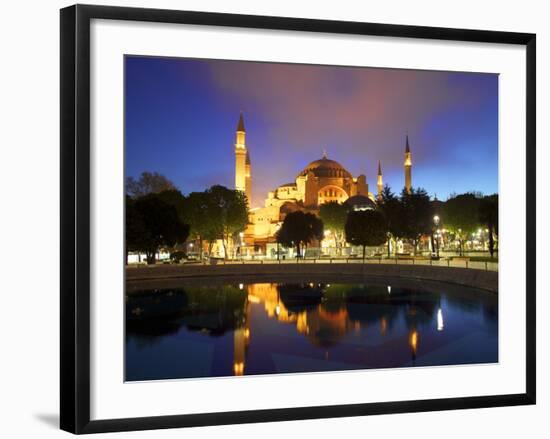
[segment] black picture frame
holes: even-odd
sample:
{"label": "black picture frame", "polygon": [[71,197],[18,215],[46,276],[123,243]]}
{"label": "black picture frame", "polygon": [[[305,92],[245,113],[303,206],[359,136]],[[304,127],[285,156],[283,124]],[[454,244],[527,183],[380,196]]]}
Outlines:
{"label": "black picture frame", "polygon": [[[535,171],[536,125],[536,34],[412,26],[275,17],[102,6],[76,5],[61,10],[60,30],[61,148],[61,262],[60,380],[60,425],[62,429],[76,434],[152,429],[337,417],[535,404],[536,394],[535,308],[536,304],[536,222],[536,177]],[[92,19],[122,20],[314,32],[510,44],[526,46],[526,187],[526,323],[526,392],[515,394],[390,402],[213,413],[189,414],[121,419],[90,420],[90,147],[90,23]]]}

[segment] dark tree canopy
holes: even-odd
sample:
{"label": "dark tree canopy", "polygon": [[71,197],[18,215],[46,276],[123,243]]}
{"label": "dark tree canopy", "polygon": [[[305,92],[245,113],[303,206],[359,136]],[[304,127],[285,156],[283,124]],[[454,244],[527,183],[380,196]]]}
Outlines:
{"label": "dark tree canopy", "polygon": [[480,194],[468,193],[453,196],[446,201],[443,207],[442,216],[442,222],[445,228],[455,235],[460,244],[459,253],[463,255],[463,246],[468,237],[478,229],[480,224],[479,217],[479,211],[481,199]]}
{"label": "dark tree canopy", "polygon": [[480,223],[487,227],[493,228],[495,234],[498,235],[498,219],[499,221],[498,209],[499,203],[497,193],[492,195],[483,197],[480,201],[479,206],[479,219]]}
{"label": "dark tree canopy", "polygon": [[224,246],[226,257],[227,255],[227,241],[236,234],[244,230],[248,222],[248,206],[246,196],[242,191],[229,189],[223,186],[215,185],[206,191],[206,196],[208,200],[207,204],[211,212],[214,228],[215,232],[222,241]]}
{"label": "dark tree canopy", "polygon": [[160,193],[164,191],[177,190],[174,184],[164,176],[156,172],[143,172],[137,180],[130,176],[126,178],[126,194],[133,198],[138,198],[150,194]]}
{"label": "dark tree canopy", "polygon": [[147,234],[144,221],[135,206],[135,201],[127,195],[126,196],[125,218],[126,254],[130,251],[134,252],[142,250],[141,245],[143,236]]}
{"label": "dark tree canopy", "polygon": [[174,245],[184,243],[189,235],[189,226],[181,221],[175,207],[163,201],[159,194],[150,194],[134,200],[127,196],[126,217],[126,223],[127,233],[126,237],[128,250],[141,252],[145,253],[149,264],[155,264],[155,255],[161,247],[173,247]]}
{"label": "dark tree canopy", "polygon": [[345,226],[346,241],[350,244],[363,247],[363,259],[365,259],[365,252],[366,246],[379,246],[386,242],[387,232],[386,221],[383,214],[375,210],[366,210],[364,211],[351,211],[349,212]]}
{"label": "dark tree canopy", "polygon": [[433,206],[427,193],[423,188],[412,188],[410,192],[403,190],[401,196],[401,210],[402,224],[400,232],[402,238],[411,239],[416,251],[420,237],[423,235],[431,234],[433,230],[433,217],[434,215]]}
{"label": "dark tree canopy", "polygon": [[388,185],[385,185],[382,192],[382,196],[379,202],[379,209],[383,214],[385,219],[388,236],[387,244],[388,258],[390,255],[390,245],[391,239],[398,239],[404,235],[403,231],[405,226],[401,200],[393,193]]}
{"label": "dark tree canopy", "polygon": [[190,224],[186,221],[185,214],[186,202],[186,198],[179,190],[175,189],[170,189],[158,193],[159,199],[165,202],[165,203],[174,207],[181,221],[187,224]]}
{"label": "dark tree canopy", "polygon": [[191,192],[185,200],[183,213],[185,220],[190,226],[191,237],[199,241],[199,250],[202,258],[202,240],[211,242],[219,238],[218,213],[212,199],[207,192]]}
{"label": "dark tree canopy", "polygon": [[324,228],[322,220],[313,214],[300,211],[297,211],[287,214],[281,227],[276,236],[278,242],[286,247],[296,247],[297,258],[299,256],[301,247],[310,243],[314,240],[322,240]]}
{"label": "dark tree canopy", "polygon": [[486,196],[481,199],[479,207],[479,220],[483,226],[488,229],[488,237],[489,241],[488,245],[491,258],[493,258],[495,249],[495,235],[498,236],[498,195],[496,194],[490,196]]}

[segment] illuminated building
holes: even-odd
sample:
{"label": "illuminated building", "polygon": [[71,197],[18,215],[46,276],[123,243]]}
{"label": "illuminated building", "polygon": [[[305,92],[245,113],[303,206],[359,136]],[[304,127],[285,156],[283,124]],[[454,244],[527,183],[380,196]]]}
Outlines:
{"label": "illuminated building", "polygon": [[[264,253],[268,250],[268,244],[275,244],[275,235],[286,214],[299,210],[317,213],[321,204],[334,201],[354,206],[358,203],[369,208],[376,205],[376,197],[370,192],[366,176],[362,174],[355,177],[343,166],[335,160],[329,159],[325,151],[321,158],[310,163],[301,171],[297,175],[294,181],[282,185],[269,192],[262,207],[252,207],[251,202],[251,163],[249,151],[246,145],[246,132],[242,112],[238,121],[234,146],[235,156],[235,188],[244,192],[248,199],[250,208],[249,215],[249,225],[245,232],[244,239],[246,246],[253,246],[257,250]],[[408,135],[406,141],[404,169],[405,169],[405,189],[410,192],[412,186],[411,173],[412,164]],[[377,180],[377,197],[380,201],[383,188],[383,179],[381,165],[379,161]]]}

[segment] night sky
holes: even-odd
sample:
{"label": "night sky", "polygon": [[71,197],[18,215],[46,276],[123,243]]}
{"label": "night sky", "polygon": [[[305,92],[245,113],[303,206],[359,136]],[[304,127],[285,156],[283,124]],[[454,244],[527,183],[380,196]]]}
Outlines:
{"label": "night sky", "polygon": [[229,61],[138,57],[126,56],[125,121],[126,174],[137,177],[143,171],[159,172],[175,183],[183,193],[201,191],[216,183],[234,188],[234,143],[239,111],[243,111],[252,166],[253,207],[262,205],[268,191],[291,181],[310,162],[321,157],[325,149],[329,158],[338,161],[355,176],[366,174],[370,192],[376,193],[377,163],[381,160],[384,180],[398,193],[404,185],[403,169],[405,134],[409,135],[413,165],[413,187],[424,187],[431,196],[444,200],[452,193],[475,191],[490,194],[498,191],[498,76],[494,74],[441,72]]}

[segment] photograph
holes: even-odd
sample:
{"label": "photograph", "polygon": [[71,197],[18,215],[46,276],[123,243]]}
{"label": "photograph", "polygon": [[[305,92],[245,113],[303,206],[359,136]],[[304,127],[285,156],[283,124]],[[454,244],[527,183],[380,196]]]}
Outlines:
{"label": "photograph", "polygon": [[125,291],[125,381],[139,381],[440,366],[499,363],[498,301],[499,75],[494,73],[418,70],[371,67],[144,56],[124,55]]}

